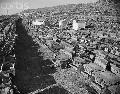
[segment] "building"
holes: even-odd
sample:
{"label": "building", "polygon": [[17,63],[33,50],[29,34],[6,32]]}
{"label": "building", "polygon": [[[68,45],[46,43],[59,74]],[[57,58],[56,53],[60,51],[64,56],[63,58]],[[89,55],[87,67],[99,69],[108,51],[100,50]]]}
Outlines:
{"label": "building", "polygon": [[62,29],[67,25],[67,23],[66,19],[63,19],[59,21],[59,28]]}
{"label": "building", "polygon": [[[79,57],[75,57],[73,63],[73,65],[75,65],[79,67],[80,66],[84,63],[85,63],[85,59]],[[83,67],[84,67],[84,66],[83,65]]]}
{"label": "building", "polygon": [[60,20],[59,23],[59,28],[63,25],[63,21],[65,20]]}
{"label": "building", "polygon": [[96,71],[100,71],[104,69],[103,68],[94,63],[88,63],[90,64],[85,64],[83,65],[86,73],[89,73],[87,74],[92,75],[92,72]]}
{"label": "building", "polygon": [[80,29],[79,28],[78,24],[75,19],[74,21],[73,19],[73,28],[71,29],[76,30]]}
{"label": "building", "polygon": [[101,86],[104,87],[107,86],[105,85],[110,86],[116,84],[118,82],[120,82],[120,77],[119,77],[116,75],[108,71],[102,71],[100,72],[96,72],[92,73],[92,76],[96,77],[95,78],[95,82]]}
{"label": "building", "polygon": [[93,82],[91,82],[90,87],[93,87],[98,93],[99,91],[99,94],[101,93],[102,89],[99,85]]}
{"label": "building", "polygon": [[72,30],[73,29],[74,30],[76,30],[80,29],[85,28],[86,24],[85,20],[73,20]]}
{"label": "building", "polygon": [[115,85],[108,87],[108,90],[112,91],[111,92],[111,94],[120,94],[120,85]]}
{"label": "building", "polygon": [[101,83],[102,86],[106,85],[109,86],[116,84],[118,82],[120,82],[120,77],[119,77],[116,75],[108,71],[103,71],[105,72],[101,72],[101,74],[103,77],[103,81]]}
{"label": "building", "polygon": [[63,61],[65,61],[71,58],[72,58],[72,54],[62,49],[60,49],[59,53],[60,54],[56,56],[57,59]]}
{"label": "building", "polygon": [[96,57],[95,62],[97,64],[102,67],[104,68],[102,69],[106,69],[106,68],[108,61],[104,59],[102,59],[98,57]]}
{"label": "building", "polygon": [[114,64],[110,64],[111,66],[111,71],[116,74],[116,75],[120,77],[120,68],[116,67]]}
{"label": "building", "polygon": [[103,38],[104,36],[103,35],[103,31],[99,31],[97,34],[97,35],[99,38]]}
{"label": "building", "polygon": [[100,50],[94,50],[94,53],[96,53],[96,55],[102,59],[104,59],[106,57],[106,53],[104,51]]}
{"label": "building", "polygon": [[61,54],[66,55],[64,56],[68,56],[68,60],[70,58],[72,58],[72,54],[69,52],[63,49],[60,49]]}
{"label": "building", "polygon": [[93,11],[88,14],[90,16],[97,16],[101,14],[100,11]]}
{"label": "building", "polygon": [[43,19],[36,19],[32,21],[32,24],[36,26],[41,25],[45,25],[45,20]]}
{"label": "building", "polygon": [[109,34],[111,38],[116,38],[116,33],[111,33]]}

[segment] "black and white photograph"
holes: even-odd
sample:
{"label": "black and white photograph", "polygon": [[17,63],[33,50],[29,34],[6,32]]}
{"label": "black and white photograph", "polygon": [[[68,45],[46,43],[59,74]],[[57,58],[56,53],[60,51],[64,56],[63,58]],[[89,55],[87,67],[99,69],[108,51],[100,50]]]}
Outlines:
{"label": "black and white photograph", "polygon": [[120,94],[120,0],[0,0],[0,94]]}

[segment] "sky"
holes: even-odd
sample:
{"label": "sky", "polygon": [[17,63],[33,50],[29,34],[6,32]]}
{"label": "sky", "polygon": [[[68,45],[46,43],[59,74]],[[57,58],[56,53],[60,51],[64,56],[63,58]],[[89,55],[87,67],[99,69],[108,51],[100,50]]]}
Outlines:
{"label": "sky", "polygon": [[4,15],[9,14],[9,15],[20,12],[26,9],[34,9],[46,7],[50,7],[60,5],[74,4],[85,3],[90,3],[98,1],[99,0],[0,0],[0,15]]}

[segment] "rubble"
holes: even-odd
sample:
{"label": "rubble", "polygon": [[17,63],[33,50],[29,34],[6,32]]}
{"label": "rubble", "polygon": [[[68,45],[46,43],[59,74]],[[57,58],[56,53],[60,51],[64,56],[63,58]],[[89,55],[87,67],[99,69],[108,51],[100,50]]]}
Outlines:
{"label": "rubble", "polygon": [[86,73],[89,73],[87,74],[92,75],[92,72],[97,71],[95,72],[99,71],[102,71],[104,69],[102,67],[97,65],[98,64],[92,63],[88,63],[90,64],[85,64],[83,65]]}
{"label": "rubble", "polygon": [[104,59],[102,59],[98,57],[95,58],[95,63],[104,68],[105,70],[106,68],[108,61]]}
{"label": "rubble", "polygon": [[111,71],[116,74],[116,75],[120,77],[120,68],[117,67],[113,64],[111,64]]}
{"label": "rubble", "polygon": [[101,72],[97,73],[99,72],[93,72],[92,76],[96,77],[95,78],[95,82],[102,86],[103,87],[107,86],[105,85],[109,86],[113,85],[120,81],[120,78],[116,75],[112,73],[107,71],[105,71]]}
{"label": "rubble", "polygon": [[119,89],[120,91],[120,85],[113,85],[109,87],[108,86],[108,90],[112,91],[111,92],[111,94],[119,94],[120,93]]}
{"label": "rubble", "polygon": [[[98,94],[104,94],[103,92],[108,91],[106,92],[111,92],[111,94],[119,93],[120,73],[120,66],[119,62],[120,62],[119,40],[120,39],[116,38],[117,34],[113,33],[116,26],[113,27],[111,23],[113,23],[104,16],[102,16],[94,14],[99,12],[95,11],[97,12],[91,12],[90,14],[94,16],[82,15],[87,19],[84,19],[84,22],[78,22],[72,19],[78,18],[76,19],[81,20],[79,16],[81,16],[76,14],[72,16],[72,12],[68,17],[59,18],[61,17],[58,16],[62,14],[57,15],[57,13],[50,13],[51,17],[44,19],[45,23],[46,21],[51,22],[47,25],[45,25],[43,21],[39,23],[34,22],[33,19],[37,19],[37,17],[34,18],[34,14],[29,14],[28,12],[27,16],[21,14],[22,20],[23,18],[22,23],[25,27],[27,31],[27,33],[33,40],[38,47],[37,49],[39,56],[42,56],[44,60],[48,60],[49,59],[53,64],[49,66],[55,67],[57,70],[54,74],[50,74],[55,78],[56,83],[63,87],[73,94],[89,94],[90,91],[86,88],[87,86],[94,89],[97,93]],[[4,27],[4,23],[3,24],[3,31],[1,27],[2,34],[1,32],[0,37],[0,41],[1,45],[0,49],[0,54],[1,56],[5,56],[5,59],[7,59],[7,55],[13,52],[11,52],[11,51],[15,43],[15,38],[20,36],[16,36],[14,30],[9,32],[10,27],[12,24],[14,28],[14,26],[13,22]],[[10,60],[5,60],[1,61],[4,63],[1,67],[1,75],[4,77],[1,77],[2,81],[1,82],[1,87],[5,87],[4,90],[0,90],[3,92],[9,92],[6,90],[10,89],[10,86],[11,82],[9,81],[10,75],[8,74],[13,73],[11,74],[15,75],[15,71],[14,66],[16,65],[11,65]],[[10,65],[8,64],[5,65],[6,62],[10,63]],[[113,15],[110,19],[114,19]],[[42,15],[46,15],[43,12],[43,14],[39,13]],[[65,19],[63,20],[58,20],[60,19]],[[108,28],[105,26],[108,25]],[[71,26],[68,25],[71,24]]]}
{"label": "rubble", "polygon": [[90,86],[94,88],[99,94],[101,93],[102,89],[100,86],[93,82],[91,82]]}

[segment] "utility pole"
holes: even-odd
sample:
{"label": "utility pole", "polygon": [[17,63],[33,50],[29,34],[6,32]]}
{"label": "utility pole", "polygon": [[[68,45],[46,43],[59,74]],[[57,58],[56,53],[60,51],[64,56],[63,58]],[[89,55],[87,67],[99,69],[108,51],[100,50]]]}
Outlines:
{"label": "utility pole", "polygon": [[24,1],[22,1],[23,5],[23,10],[21,11],[24,11]]}
{"label": "utility pole", "polygon": [[7,10],[7,16],[8,14],[8,8]]}
{"label": "utility pole", "polygon": [[22,12],[23,10],[24,12],[24,4],[25,6],[24,2],[25,4],[24,0],[22,0],[23,6]]}

